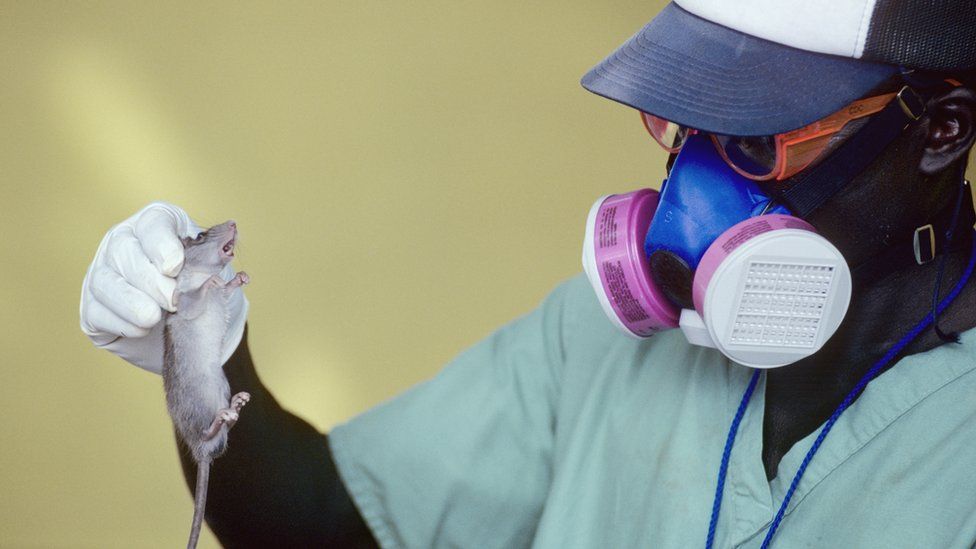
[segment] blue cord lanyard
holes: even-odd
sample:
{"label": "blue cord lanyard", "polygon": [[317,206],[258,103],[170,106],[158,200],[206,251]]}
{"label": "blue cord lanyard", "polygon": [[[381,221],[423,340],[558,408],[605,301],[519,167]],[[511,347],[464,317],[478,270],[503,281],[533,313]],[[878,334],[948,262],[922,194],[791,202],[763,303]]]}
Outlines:
{"label": "blue cord lanyard", "polygon": [[[767,549],[785,514],[787,508],[807,467],[841,414],[851,405],[855,398],[886,364],[892,361],[902,350],[933,322],[934,316],[940,314],[954,301],[970,278],[976,265],[976,238],[974,238],[972,251],[968,265],[960,280],[949,294],[939,304],[934,313],[930,313],[925,317],[868,370],[828,419],[801,463],[769,528],[761,547]],[[712,548],[724,490],[724,486],[732,447],[741,421],[758,381],[761,371],[756,369],[743,396],[729,430],[721,462],[706,542],[706,549]]]}

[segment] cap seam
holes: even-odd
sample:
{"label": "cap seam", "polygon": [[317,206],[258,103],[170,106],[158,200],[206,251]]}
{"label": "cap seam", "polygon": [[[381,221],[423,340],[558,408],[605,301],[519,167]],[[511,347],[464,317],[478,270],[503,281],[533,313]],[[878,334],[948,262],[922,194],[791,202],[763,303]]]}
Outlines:
{"label": "cap seam", "polygon": [[[767,103],[750,102],[749,97],[755,96],[755,92],[762,91],[761,87],[740,88],[734,93],[730,93],[734,90],[725,90],[721,93],[714,92],[696,87],[679,81],[674,81],[668,87],[688,90],[697,94],[710,103],[727,107],[729,99],[741,101],[736,108],[759,108]],[[631,76],[632,83],[641,83],[651,89],[657,89],[662,86],[655,86],[655,82],[644,77],[637,70],[639,66],[625,57],[618,57],[611,60],[607,65],[616,67]],[[599,68],[610,76],[615,76],[604,67]],[[675,65],[660,64],[666,69]]]}
{"label": "cap seam", "polygon": [[[778,111],[772,114],[759,106],[755,106],[748,109],[739,109],[735,115],[730,115],[728,105],[716,103],[704,104],[698,101],[695,108],[686,107],[681,109],[690,112],[696,112],[716,117],[723,117],[732,120],[749,120],[761,118],[770,118],[783,115],[786,111]],[[682,99],[699,98],[693,93],[674,88],[672,93],[662,92],[650,92],[636,86],[631,82],[615,78],[611,75],[606,75],[608,80],[644,95],[661,99]]]}
{"label": "cap seam", "polygon": [[[649,64],[655,64],[666,69],[675,68],[681,66],[695,66],[695,62],[691,60],[677,60],[673,62],[665,58],[660,58],[656,60],[635,56],[630,52],[621,51],[608,59],[606,65],[613,65],[624,68],[635,80],[654,88],[655,81],[644,76],[640,69],[644,68]],[[751,95],[764,89],[760,84],[755,86],[738,88],[734,90],[725,90],[720,94],[697,88],[693,88],[695,92],[709,93],[721,99],[729,97],[729,92],[734,91],[742,95]],[[708,81],[717,83],[725,80],[720,78],[714,79],[704,76]],[[599,67],[605,69],[604,65]],[[686,88],[690,86],[683,84]],[[681,82],[677,81],[673,85]]]}
{"label": "cap seam", "polygon": [[[684,93],[680,90],[674,89],[679,93],[670,95],[659,93],[653,93],[638,87],[631,82],[619,78],[612,74],[607,72],[601,67],[599,70],[605,79],[623,87],[640,92],[645,95],[654,96],[661,98],[675,97],[676,98],[688,98],[695,97],[695,94]],[[728,105],[723,105],[713,104],[714,106],[703,105],[705,108],[698,113],[710,116],[727,118],[731,120],[751,120],[781,116],[786,111],[780,111],[775,113],[763,114],[757,114],[753,116],[743,117],[730,116],[728,112]],[[759,107],[755,107],[756,111],[748,111],[760,113]],[[690,112],[695,112],[693,109],[685,108]],[[746,113],[746,111],[740,110],[740,113]]]}
{"label": "cap seam", "polygon": [[[628,63],[627,57],[616,56],[603,65],[595,68],[601,75],[616,82],[627,83],[631,88],[639,83],[645,85],[648,90],[662,90],[662,86],[654,86],[654,82],[645,78],[639,73],[638,68],[633,62]],[[740,92],[733,95],[729,90],[725,90],[721,94],[679,82],[674,82],[669,88],[681,92],[686,89],[692,96],[705,100],[707,106],[719,106],[724,109],[728,109],[728,102],[723,100],[731,98],[736,100],[740,99],[739,95],[749,96],[753,92],[762,90],[762,87],[747,88],[736,90]],[[767,110],[769,103],[763,102],[754,102],[743,99],[736,107],[740,112],[744,110]],[[616,67],[622,72],[626,72],[627,76],[631,77],[630,81],[624,80],[619,76],[609,71],[607,65]],[[724,112],[718,114],[728,115],[729,113]],[[650,94],[654,92],[644,92]]]}

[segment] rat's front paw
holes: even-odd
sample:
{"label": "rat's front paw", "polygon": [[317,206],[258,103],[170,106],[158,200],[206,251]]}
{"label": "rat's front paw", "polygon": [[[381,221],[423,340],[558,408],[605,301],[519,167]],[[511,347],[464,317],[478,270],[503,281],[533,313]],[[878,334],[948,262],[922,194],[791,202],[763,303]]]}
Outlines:
{"label": "rat's front paw", "polygon": [[250,280],[248,275],[242,271],[236,274],[228,283],[228,288],[234,288],[242,286],[248,284]]}

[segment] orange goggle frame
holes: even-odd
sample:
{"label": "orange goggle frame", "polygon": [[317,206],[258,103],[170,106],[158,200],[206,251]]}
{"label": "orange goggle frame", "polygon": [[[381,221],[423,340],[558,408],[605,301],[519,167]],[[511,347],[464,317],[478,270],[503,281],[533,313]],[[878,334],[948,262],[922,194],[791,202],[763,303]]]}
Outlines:
{"label": "orange goggle frame", "polygon": [[[709,134],[723,160],[740,175],[756,181],[785,180],[811,165],[827,148],[832,137],[851,121],[877,113],[899,94],[889,93],[855,101],[832,114],[801,128],[765,137],[740,137]],[[668,152],[675,153],[679,150],[688,136],[695,134],[697,130],[680,125],[641,111],[641,117],[647,131]],[[763,162],[745,160],[747,143],[761,141],[767,147],[774,147],[773,158],[765,158]]]}

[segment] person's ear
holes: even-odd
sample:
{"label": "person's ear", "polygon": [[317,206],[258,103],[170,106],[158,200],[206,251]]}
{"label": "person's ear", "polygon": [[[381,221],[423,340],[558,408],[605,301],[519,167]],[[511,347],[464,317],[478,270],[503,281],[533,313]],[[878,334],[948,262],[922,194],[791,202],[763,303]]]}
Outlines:
{"label": "person's ear", "polygon": [[927,108],[930,119],[924,152],[919,164],[919,169],[923,174],[932,175],[938,173],[968,153],[976,137],[976,92],[966,87],[958,87],[930,101]]}

